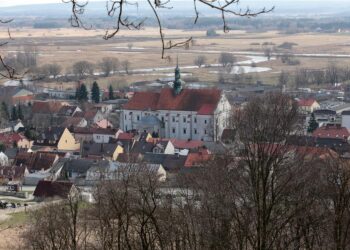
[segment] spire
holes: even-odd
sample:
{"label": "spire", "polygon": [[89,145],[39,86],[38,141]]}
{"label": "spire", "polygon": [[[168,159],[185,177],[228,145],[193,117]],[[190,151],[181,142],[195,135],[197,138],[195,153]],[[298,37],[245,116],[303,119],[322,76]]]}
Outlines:
{"label": "spire", "polygon": [[180,70],[178,60],[178,55],[177,57],[177,64],[175,70],[175,80],[173,86],[174,94],[176,95],[180,94],[180,93],[182,89],[182,83]]}

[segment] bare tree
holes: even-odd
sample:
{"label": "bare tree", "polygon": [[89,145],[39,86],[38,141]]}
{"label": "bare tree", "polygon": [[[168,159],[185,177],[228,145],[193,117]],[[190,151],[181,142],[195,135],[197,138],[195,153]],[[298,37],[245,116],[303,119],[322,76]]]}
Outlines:
{"label": "bare tree", "polygon": [[116,58],[108,57],[104,57],[106,58],[102,58],[101,62],[99,64],[101,69],[106,77],[114,73],[118,70],[120,64],[118,59]]}
{"label": "bare tree", "polygon": [[199,56],[194,59],[194,64],[200,68],[201,68],[202,65],[206,65],[205,64],[207,60],[206,56],[202,55]]}
{"label": "bare tree", "polygon": [[56,64],[46,64],[48,65],[44,65],[41,69],[42,73],[48,77],[53,77],[51,78],[56,79],[59,74],[61,73],[62,69],[62,67],[60,65]]}
{"label": "bare tree", "polygon": [[[213,1],[201,0],[193,0],[195,17],[194,24],[196,24],[199,18],[198,4],[200,5],[216,11],[220,14],[222,20],[224,32],[228,32],[230,29],[226,20],[226,16],[254,17],[258,15],[272,11],[275,8],[266,9],[264,8],[257,11],[253,11],[247,7],[244,11],[238,5],[241,0],[228,0],[230,1],[222,0]],[[117,35],[122,28],[133,29],[138,30],[143,27],[146,17],[141,17],[137,19],[130,18],[126,7],[134,6],[138,7],[138,2],[131,2],[123,0],[119,0],[117,1],[110,1],[107,5],[107,15],[111,17],[116,17],[113,31],[107,30],[104,36],[104,39],[109,39]],[[161,42],[162,54],[162,58],[165,58],[165,51],[177,47],[188,46],[192,39],[191,37],[183,41],[176,42],[166,39],[163,27],[163,23],[158,12],[161,9],[166,8],[171,9],[172,0],[169,1],[155,0],[156,1],[148,0],[146,2],[152,10],[153,16],[156,20],[159,30],[159,35]],[[71,4],[72,14],[70,20],[72,26],[77,27],[89,28],[90,27],[83,22],[82,17],[89,3],[77,0],[61,0],[65,3]]]}
{"label": "bare tree", "polygon": [[236,59],[233,54],[224,52],[222,53],[221,53],[218,59],[218,61],[224,68],[231,67],[235,64],[236,60]]}
{"label": "bare tree", "polygon": [[127,75],[128,73],[129,75],[130,65],[130,61],[129,60],[125,60],[121,62],[121,66]]}
{"label": "bare tree", "polygon": [[288,84],[289,80],[289,73],[288,73],[285,71],[281,71],[281,72],[278,79],[278,84],[281,86],[286,86]]}
{"label": "bare tree", "polygon": [[87,61],[79,61],[75,63],[74,62],[72,69],[73,67],[73,72],[77,77],[82,78],[87,77],[85,76],[91,75],[93,74],[94,66],[93,64]]}

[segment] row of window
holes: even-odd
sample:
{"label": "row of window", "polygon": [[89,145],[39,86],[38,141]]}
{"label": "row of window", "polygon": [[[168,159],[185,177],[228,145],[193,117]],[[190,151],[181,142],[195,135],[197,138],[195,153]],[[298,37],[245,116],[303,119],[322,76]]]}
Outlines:
{"label": "row of window", "polygon": [[[187,118],[185,117],[183,117],[183,122],[185,123],[187,122]],[[176,120],[175,116],[172,117],[172,122],[175,122]],[[141,120],[140,119],[140,117],[138,114],[137,116],[137,121]],[[194,118],[194,123],[197,123],[197,118]],[[162,122],[164,122],[164,117],[161,117]],[[204,123],[207,124],[207,120],[204,120]],[[127,117],[125,114],[125,119],[126,121]]]}
{"label": "row of window", "polygon": [[[187,134],[187,129],[185,128],[183,128],[183,134]],[[172,128],[172,133],[175,134],[176,132],[176,128]],[[198,133],[197,129],[194,129],[194,134],[197,134]],[[204,134],[207,134],[207,130],[204,130]]]}

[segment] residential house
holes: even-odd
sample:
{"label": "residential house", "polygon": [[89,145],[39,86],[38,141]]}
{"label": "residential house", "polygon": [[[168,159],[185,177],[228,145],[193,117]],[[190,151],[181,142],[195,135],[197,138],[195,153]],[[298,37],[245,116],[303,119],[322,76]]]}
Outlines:
{"label": "residential house", "polygon": [[180,77],[180,69],[177,67],[175,71],[175,80],[172,88],[164,88],[157,92],[136,92],[126,105],[123,106],[120,119],[121,127],[124,131],[134,130],[141,131],[145,130],[150,133],[155,133],[164,138],[173,138],[185,140],[217,141],[228,124],[230,115],[231,106],[222,91],[217,89],[198,89],[182,88],[182,81]]}
{"label": "residential house", "polygon": [[70,132],[67,128],[61,127],[49,127],[39,134],[35,142],[35,145],[40,146],[46,146],[54,148],[60,151],[78,151],[80,148],[80,143],[76,141],[75,137]]}
{"label": "residential house", "polygon": [[105,118],[103,114],[100,110],[92,109],[93,110],[89,110],[80,112],[75,112],[73,116],[74,117],[83,117],[88,123],[90,125],[94,124],[104,119]]}
{"label": "residential house", "polygon": [[82,111],[78,106],[74,105],[64,105],[66,106],[62,106],[58,112],[58,115],[61,116],[69,117],[74,116],[74,114],[78,112],[82,112]]}
{"label": "residential house", "polygon": [[110,139],[114,139],[118,138],[118,135],[123,132],[120,130],[114,129],[108,128],[110,129],[95,128],[91,130],[93,131],[93,141],[96,143],[109,143],[110,141]]}
{"label": "residential house", "polygon": [[9,148],[14,147],[20,148],[29,149],[32,147],[33,143],[33,141],[28,140],[25,136],[19,133],[3,133],[1,134],[0,135],[0,142]]}
{"label": "residential house", "polygon": [[34,127],[39,128],[45,128],[59,124],[61,122],[57,114],[58,114],[59,110],[66,104],[61,102],[55,101],[34,101],[33,105],[32,106],[32,117],[31,122]]}
{"label": "residential house", "polygon": [[174,146],[171,142],[170,140],[155,140],[151,142],[145,141],[136,141],[133,146],[130,152],[133,153],[139,153],[143,154],[147,153],[164,154],[175,154],[175,150]]}
{"label": "residential house", "polygon": [[73,183],[65,181],[52,181],[43,180],[39,181],[34,191],[33,195],[37,201],[41,201],[47,199],[66,199],[70,197],[77,197],[79,193],[79,191],[75,186]]}
{"label": "residential house", "polygon": [[24,104],[27,105],[33,101],[35,96],[34,93],[26,89],[19,89],[12,97],[12,105]]}
{"label": "residential house", "polygon": [[211,159],[212,157],[212,156],[208,150],[204,148],[203,148],[195,152],[190,152],[188,155],[184,166],[187,167],[197,167],[201,166]]}
{"label": "residential house", "polygon": [[118,157],[118,155],[124,152],[123,147],[117,143],[99,143],[87,142],[82,145],[82,153],[83,157],[88,158],[101,160],[100,159],[114,160],[115,161]]}
{"label": "residential house", "polygon": [[339,125],[325,125],[327,126],[320,127],[316,129],[313,133],[314,138],[315,137],[322,138],[330,138],[339,139],[337,138],[348,140],[350,135],[350,133],[348,129]]}
{"label": "residential house", "polygon": [[67,117],[63,123],[60,125],[63,127],[78,127],[82,128],[87,127],[87,122],[84,118],[80,117]]}
{"label": "residential house", "polygon": [[316,120],[319,124],[324,123],[326,124],[331,123],[335,123],[336,121],[337,115],[336,111],[328,109],[316,109],[318,110],[314,110],[313,114],[314,114]]}
{"label": "residential house", "polygon": [[94,182],[102,180],[121,180],[127,178],[131,175],[149,175],[149,174],[157,176],[159,181],[164,182],[167,174],[165,170],[161,164],[136,163],[126,163],[116,162],[111,164],[107,167],[103,169],[94,167],[89,169],[87,173],[86,180],[89,182]]}
{"label": "residential house", "polygon": [[85,185],[86,178],[88,170],[93,167],[97,167],[101,169],[105,168],[109,165],[109,161],[103,160],[98,160],[98,161],[90,159],[68,159],[70,160],[64,162],[64,165],[61,170],[59,179],[64,180],[68,180],[73,182],[79,185]]}
{"label": "residential house", "polygon": [[22,183],[26,175],[30,174],[29,173],[26,166],[0,166],[0,183],[5,184],[6,184],[11,181],[17,181],[21,183]]}
{"label": "residential house", "polygon": [[301,112],[306,113],[311,113],[318,109],[320,109],[320,105],[315,99],[309,98],[307,99],[299,99],[298,101],[298,105]]}

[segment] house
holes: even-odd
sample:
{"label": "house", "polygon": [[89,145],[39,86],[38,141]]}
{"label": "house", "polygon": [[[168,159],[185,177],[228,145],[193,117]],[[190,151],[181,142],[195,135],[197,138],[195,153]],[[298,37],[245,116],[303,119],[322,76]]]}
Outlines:
{"label": "house", "polygon": [[18,181],[22,183],[26,175],[30,174],[29,173],[26,166],[0,166],[0,183],[6,184],[7,183],[11,181]]}
{"label": "house", "polygon": [[84,118],[80,117],[67,117],[63,123],[60,125],[63,127],[83,127],[81,128],[87,127],[87,122]]}
{"label": "house", "polygon": [[320,127],[315,130],[312,135],[315,137],[322,138],[332,138],[336,139],[338,138],[348,140],[350,135],[350,133],[348,129],[339,125],[325,125],[327,126]]}
{"label": "house", "polygon": [[341,114],[341,126],[346,128],[349,129],[350,129],[350,110],[346,111],[343,111]]}
{"label": "house", "polygon": [[39,134],[35,142],[35,145],[40,146],[47,146],[55,148],[60,151],[76,151],[80,149],[80,143],[76,141],[75,137],[73,136],[67,128],[61,127],[49,127]]}
{"label": "house", "polygon": [[39,128],[46,128],[50,126],[57,125],[58,123],[56,120],[58,119],[57,115],[59,111],[59,110],[66,104],[61,102],[55,101],[34,101],[33,105],[32,106],[32,117],[31,122],[34,127]]}
{"label": "house", "polygon": [[118,155],[124,152],[123,147],[117,143],[99,143],[87,142],[82,145],[82,153],[83,157],[87,158],[98,159],[116,160],[118,157]]}
{"label": "house", "polygon": [[73,117],[83,117],[88,123],[90,125],[94,124],[104,119],[104,115],[103,114],[100,110],[92,109],[93,110],[89,110],[80,112],[75,112],[73,115]]}
{"label": "house", "polygon": [[212,157],[212,156],[208,150],[203,148],[203,149],[198,150],[198,152],[190,152],[188,155],[184,166],[187,167],[197,167],[202,165],[206,162],[210,160]]}
{"label": "house", "polygon": [[320,105],[315,99],[309,98],[307,99],[299,99],[297,103],[298,103],[299,108],[301,112],[307,113],[311,113],[315,111],[316,109],[320,109]]}
{"label": "house", "polygon": [[72,181],[73,182],[80,185],[84,185],[85,183],[88,170],[93,167],[99,167],[97,168],[102,169],[106,168],[109,165],[109,161],[103,160],[95,161],[97,160],[87,159],[70,159],[67,161],[65,161],[63,166],[60,172],[60,176],[59,179]]}
{"label": "house", "polygon": [[82,112],[82,111],[78,106],[74,105],[66,105],[62,107],[61,107],[57,114],[59,115],[57,116],[63,116],[68,117],[75,116],[73,115],[77,112]]}
{"label": "house", "polygon": [[158,134],[161,138],[173,138],[185,140],[191,140],[214,141],[218,140],[229,121],[231,107],[225,95],[221,90],[215,89],[197,89],[183,88],[183,83],[180,77],[180,69],[176,66],[173,88],[164,88],[157,92],[136,92],[126,105],[122,107],[120,120],[123,131],[135,130]]}
{"label": "house", "polygon": [[86,128],[74,127],[69,127],[70,132],[73,134],[76,141],[81,143],[85,142],[89,142],[93,141],[93,129],[85,127]]}
{"label": "house", "polygon": [[139,153],[143,154],[147,153],[166,154],[175,154],[175,150],[174,146],[171,142],[170,140],[162,140],[156,141],[158,140],[154,140],[150,142],[148,141],[136,141],[130,151],[132,153]]}
{"label": "house", "polygon": [[118,135],[123,132],[120,130],[108,128],[106,129],[98,128],[94,128],[93,130],[92,128],[93,134],[93,141],[96,143],[109,143],[110,139],[113,138],[118,138]]}
{"label": "house", "polygon": [[336,111],[328,109],[316,109],[318,110],[314,110],[313,113],[317,122],[320,124],[321,123],[333,123],[336,121],[337,115]]}
{"label": "house", "polygon": [[27,166],[29,172],[33,173],[35,172],[46,171],[50,169],[53,165],[59,158],[60,157],[56,154],[51,152],[38,152],[34,153],[24,152],[18,152],[18,153],[14,161],[14,165],[18,166],[22,166],[23,165]]}
{"label": "house", "polygon": [[41,201],[49,198],[50,199],[66,199],[70,197],[74,197],[78,195],[79,193],[78,189],[77,189],[73,183],[65,181],[52,181],[43,180],[39,181],[34,191],[33,195],[37,201]]}
{"label": "house", "polygon": [[99,128],[101,128],[105,129],[109,128],[113,128],[113,124],[109,121],[107,120],[109,119],[105,119],[101,120],[94,124]]}
{"label": "house", "polygon": [[32,147],[33,143],[33,141],[28,140],[24,135],[17,133],[4,133],[0,134],[0,142],[6,146],[7,147],[15,147],[20,148],[29,149]]}
{"label": "house", "polygon": [[149,175],[149,174],[157,176],[159,181],[164,182],[166,179],[166,172],[164,168],[163,168],[161,164],[135,163],[124,163],[116,162],[111,164],[107,167],[103,169],[95,168],[90,168],[87,173],[86,180],[89,182],[94,182],[102,180],[123,180],[124,178],[128,178],[133,175]]}

